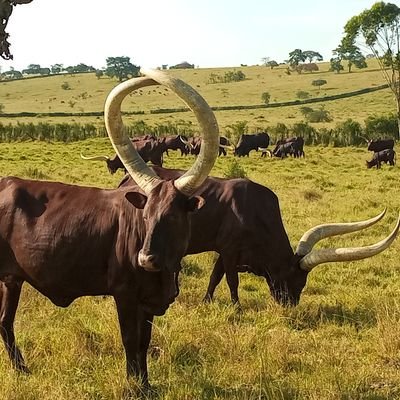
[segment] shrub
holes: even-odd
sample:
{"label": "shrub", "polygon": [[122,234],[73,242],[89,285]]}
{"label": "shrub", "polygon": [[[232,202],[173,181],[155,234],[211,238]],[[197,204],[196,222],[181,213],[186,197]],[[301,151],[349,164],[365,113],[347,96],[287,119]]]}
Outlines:
{"label": "shrub", "polygon": [[224,172],[224,177],[229,179],[236,178],[246,178],[247,176],[245,169],[244,169],[236,159],[233,159],[229,165],[228,163],[228,165]]}
{"label": "shrub", "polygon": [[263,102],[263,103],[268,104],[269,104],[271,96],[269,92],[264,92],[263,94],[262,92],[261,98]]}
{"label": "shrub", "polygon": [[308,122],[316,123],[319,122],[329,122],[333,120],[330,116],[328,111],[323,107],[322,106],[319,110],[315,110],[310,107],[305,106],[300,108],[300,111],[304,116]]}
{"label": "shrub", "polygon": [[64,90],[71,90],[70,84],[68,82],[64,82],[61,84],[61,88]]}
{"label": "shrub", "polygon": [[365,130],[368,138],[387,137],[392,137],[397,138],[398,132],[398,124],[396,116],[393,114],[385,116],[384,115],[378,116],[372,116],[368,117],[365,121]]}
{"label": "shrub", "polygon": [[297,90],[296,96],[297,98],[302,99],[306,99],[310,97],[310,94],[309,93],[305,91],[299,90],[298,92]]}

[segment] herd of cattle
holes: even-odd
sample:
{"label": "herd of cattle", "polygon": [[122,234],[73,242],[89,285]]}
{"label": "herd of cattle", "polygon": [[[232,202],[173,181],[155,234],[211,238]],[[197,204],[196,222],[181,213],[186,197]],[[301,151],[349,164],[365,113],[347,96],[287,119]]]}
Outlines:
{"label": "herd of cattle", "polygon": [[[207,177],[219,153],[229,144],[218,137],[218,126],[213,113],[201,96],[185,83],[162,72],[150,70],[144,76],[123,82],[111,91],[105,106],[106,129],[117,155],[113,160],[104,156],[111,173],[122,167],[129,173],[116,189],[108,190],[65,184],[7,177],[0,180],[0,332],[10,359],[15,368],[25,372],[29,371],[15,340],[13,324],[23,283],[27,282],[58,306],[66,307],[78,297],[92,295],[111,295],[115,299],[126,358],[127,375],[136,377],[145,387],[149,386],[146,357],[151,337],[153,316],[163,314],[179,293],[178,276],[183,256],[213,250],[220,255],[211,274],[205,300],[211,300],[217,285],[225,274],[230,289],[232,301],[238,303],[238,272],[248,271],[265,278],[273,298],[282,305],[297,305],[309,272],[318,265],[329,262],[358,260],[376,255],[390,246],[399,231],[400,219],[391,233],[384,239],[373,245],[353,248],[313,249],[323,238],[362,230],[378,222],[386,211],[373,218],[360,222],[323,224],[306,231],[293,251],[283,224],[278,198],[269,188],[246,179],[226,179]],[[148,137],[133,142],[125,135],[120,110],[123,99],[134,90],[156,84],[164,85],[181,97],[194,112],[201,128],[202,139],[198,146],[181,136],[159,140]],[[201,144],[203,149],[188,172],[162,168],[162,154],[170,149],[185,151],[199,149]],[[252,150],[265,149],[269,144],[268,134],[261,133],[256,135],[243,135],[235,150],[236,155],[245,156]],[[279,144],[272,153],[280,157],[289,154],[295,157],[304,156],[303,141],[295,138]],[[162,146],[165,151],[155,154],[147,151],[153,146]],[[151,168],[144,161],[151,161],[155,166]]]}
{"label": "herd of cattle", "polygon": [[[250,152],[254,150],[261,152],[261,157],[265,157],[267,154],[271,157],[285,158],[290,155],[295,158],[305,157],[304,146],[304,139],[301,137],[293,137],[281,139],[277,141],[273,150],[267,150],[271,140],[267,132],[252,134],[245,134],[241,135],[236,146],[232,146],[230,142],[226,137],[220,136],[218,154],[219,156],[227,154],[227,150],[232,149],[234,156],[240,157],[249,156]],[[168,150],[180,150],[181,155],[199,155],[201,146],[201,136],[196,136],[189,138],[183,135],[175,135],[158,138],[152,135],[143,136],[131,138],[132,143],[139,154],[144,161],[160,167],[163,165],[163,155],[168,154]],[[394,167],[396,160],[396,154],[394,150],[394,139],[375,139],[368,141],[368,150],[374,152],[371,160],[366,162],[367,168],[375,167],[380,168],[382,163],[387,163]],[[113,174],[119,169],[126,170],[121,160],[117,155],[112,158],[105,156],[93,156],[89,157],[81,155],[82,158],[94,161],[101,160],[106,162],[109,172]]]}
{"label": "herd of cattle", "polygon": [[[266,148],[270,145],[270,138],[267,132],[252,134],[242,134],[236,146],[231,145],[230,140],[221,135],[219,139],[218,156],[227,155],[227,150],[232,149],[234,155],[240,157],[248,156],[252,150],[261,151],[261,157],[265,157],[268,154],[275,157],[284,158],[289,155],[293,157],[305,157],[304,148],[304,139],[301,137],[294,137],[278,140],[272,152]],[[200,136],[194,136],[188,139],[186,136],[179,134],[159,138],[153,135],[147,135],[135,137],[130,139],[133,145],[143,160],[157,166],[162,166],[164,153],[168,155],[168,150],[179,150],[182,155],[199,155],[202,141]],[[99,156],[89,156],[80,155],[83,159],[95,161],[105,161],[107,165],[109,172],[113,174],[119,169],[126,169],[117,154],[112,158],[103,155]]]}

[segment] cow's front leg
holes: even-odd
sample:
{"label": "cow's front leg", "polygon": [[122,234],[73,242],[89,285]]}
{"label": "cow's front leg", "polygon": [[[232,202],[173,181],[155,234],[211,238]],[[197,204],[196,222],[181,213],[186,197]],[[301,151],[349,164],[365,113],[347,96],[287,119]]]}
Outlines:
{"label": "cow's front leg", "polygon": [[147,352],[151,336],[152,320],[153,317],[143,311],[135,304],[137,302],[128,294],[114,296],[117,308],[122,340],[126,356],[126,362],[127,376],[137,378],[139,384],[146,388],[149,388],[147,365]]}
{"label": "cow's front leg", "polygon": [[22,282],[11,279],[7,279],[5,282],[0,281],[0,333],[13,366],[18,370],[22,372],[29,373],[29,370],[25,364],[24,360],[20,351],[16,345],[13,325],[19,301],[22,286]]}

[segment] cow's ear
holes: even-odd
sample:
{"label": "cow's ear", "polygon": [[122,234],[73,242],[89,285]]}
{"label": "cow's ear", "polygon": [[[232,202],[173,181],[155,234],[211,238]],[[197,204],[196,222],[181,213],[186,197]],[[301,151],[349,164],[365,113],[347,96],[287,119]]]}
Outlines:
{"label": "cow's ear", "polygon": [[188,199],[188,210],[189,212],[193,212],[197,211],[202,208],[205,203],[205,201],[203,197],[199,196],[194,196]]}
{"label": "cow's ear", "polygon": [[145,195],[138,192],[127,192],[125,195],[126,199],[134,206],[139,209],[143,209],[147,201],[147,197]]}

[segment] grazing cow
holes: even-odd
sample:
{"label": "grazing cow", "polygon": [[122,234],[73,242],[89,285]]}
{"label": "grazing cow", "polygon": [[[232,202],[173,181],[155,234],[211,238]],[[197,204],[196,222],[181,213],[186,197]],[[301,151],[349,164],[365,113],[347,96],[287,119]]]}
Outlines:
{"label": "grazing cow", "polygon": [[283,158],[287,156],[288,154],[296,158],[301,157],[301,156],[306,157],[303,149],[304,145],[304,139],[301,137],[292,137],[290,138],[282,139],[278,140],[272,153],[274,156]]}
{"label": "grazing cow", "polygon": [[396,154],[394,150],[392,149],[386,149],[381,151],[373,153],[373,157],[370,161],[366,161],[367,169],[371,168],[374,166],[376,166],[378,170],[381,166],[382,162],[386,163],[390,163],[388,164],[394,167],[396,159]]}
{"label": "grazing cow", "polygon": [[[78,297],[92,295],[112,295],[115,300],[126,357],[128,376],[134,376],[148,387],[148,378],[146,356],[151,334],[153,316],[163,314],[177,294],[177,274],[190,237],[190,214],[203,206],[205,200],[193,194],[209,174],[218,152],[218,125],[212,112],[205,101],[187,84],[160,71],[143,71],[146,76],[129,80],[120,84],[112,90],[106,101],[105,112],[106,128],[116,152],[137,184],[130,187],[111,190],[77,186],[54,182],[44,182],[7,177],[0,180],[0,333],[11,361],[18,370],[27,372],[28,368],[15,342],[13,324],[23,282],[27,282],[58,306],[66,307]],[[204,154],[200,155],[187,173],[174,181],[166,181],[160,178],[141,160],[124,131],[120,110],[123,99],[132,91],[155,84],[163,84],[181,97],[196,114],[203,136]]]}
{"label": "grazing cow", "polygon": [[[190,139],[189,138],[190,149],[191,147],[190,153],[193,155],[197,155],[200,153],[201,145],[201,138],[197,136],[195,136]],[[219,155],[220,157],[222,154],[226,157],[226,149],[232,148],[229,141],[226,137],[220,136]]]}
{"label": "grazing cow", "polygon": [[[191,232],[186,254],[195,254],[207,251],[215,251],[220,255],[214,267],[204,300],[208,301],[212,299],[215,289],[225,274],[230,290],[232,302],[238,304],[238,272],[251,272],[266,279],[272,295],[277,302],[284,304],[297,304],[309,271],[317,265],[326,262],[354,260],[372,256],[385,249],[397,235],[398,225],[386,241],[375,247],[315,250],[313,248],[317,241],[329,236],[356,231],[367,227],[378,221],[384,214],[367,221],[348,224],[325,224],[311,229],[304,234],[294,254],[283,225],[277,196],[270,189],[246,179],[227,179],[208,177],[195,193],[205,199],[205,205],[196,213],[191,215]],[[152,167],[159,177],[166,180],[174,180],[180,177],[183,171]],[[126,176],[119,186],[129,187],[133,182]]]}
{"label": "grazing cow", "polygon": [[177,135],[173,136],[168,136],[165,138],[166,152],[168,156],[168,150],[180,150],[182,156],[183,155],[188,155],[190,151],[190,146],[189,146],[187,137],[183,135]]}
{"label": "grazing cow", "polygon": [[251,150],[258,150],[258,148],[267,148],[269,144],[270,140],[269,135],[265,132],[254,134],[244,134],[240,137],[237,145],[234,151],[234,155],[239,157],[248,156]]}
{"label": "grazing cow", "polygon": [[392,139],[375,139],[373,140],[368,140],[368,145],[367,150],[375,152],[379,152],[386,149],[393,149],[394,147],[394,140]]}
{"label": "grazing cow", "polygon": [[[135,138],[131,140],[133,145],[141,157],[145,162],[149,162],[153,164],[153,165],[162,166],[163,162],[163,153],[167,151],[166,138],[156,139],[151,138],[149,139],[139,139]],[[112,158],[105,156],[92,156],[88,157],[81,155],[82,159],[93,161],[105,161],[108,169],[111,174],[117,173],[118,169],[122,169],[127,172],[125,167],[123,163],[117,155]]]}

